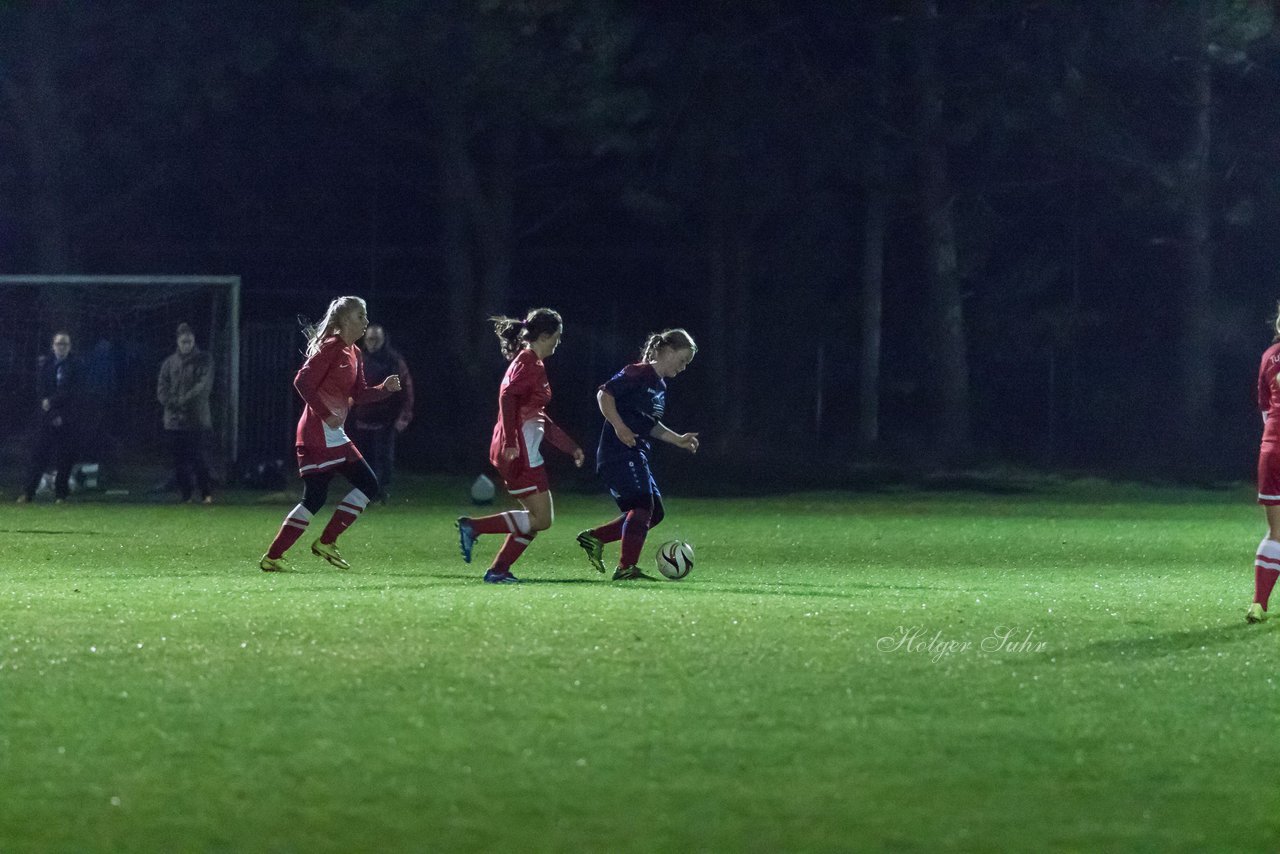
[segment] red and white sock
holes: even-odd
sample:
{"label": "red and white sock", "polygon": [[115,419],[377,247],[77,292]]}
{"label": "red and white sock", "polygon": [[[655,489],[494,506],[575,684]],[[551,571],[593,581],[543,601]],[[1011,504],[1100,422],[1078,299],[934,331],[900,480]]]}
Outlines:
{"label": "red and white sock", "polygon": [[496,534],[500,533],[529,535],[530,529],[528,511],[520,510],[514,510],[483,517],[468,519],[473,531],[478,534]]}
{"label": "red and white sock", "polygon": [[1263,611],[1267,610],[1269,597],[1280,573],[1280,542],[1264,538],[1259,545],[1255,560],[1255,603],[1261,604]]}
{"label": "red and white sock", "polygon": [[366,508],[369,501],[368,497],[359,489],[352,489],[339,503],[331,519],[322,533],[320,541],[325,544],[333,544],[342,533],[355,522]]}
{"label": "red and white sock", "polygon": [[312,515],[302,504],[298,504],[285,518],[279,531],[268,549],[267,556],[272,559],[280,559],[287,551],[302,535],[308,528]]}
{"label": "red and white sock", "polygon": [[536,534],[518,534],[512,533],[507,536],[501,549],[495,559],[491,569],[502,572],[509,571],[511,567],[521,555],[534,538]]}
{"label": "red and white sock", "polygon": [[627,518],[625,514],[610,522],[593,529],[591,533],[595,536],[603,543],[611,543],[622,539],[624,525]]}
{"label": "red and white sock", "polygon": [[621,553],[619,561],[621,567],[633,566],[637,564],[648,532],[651,515],[650,511],[646,509],[632,509],[626,514],[623,526]]}

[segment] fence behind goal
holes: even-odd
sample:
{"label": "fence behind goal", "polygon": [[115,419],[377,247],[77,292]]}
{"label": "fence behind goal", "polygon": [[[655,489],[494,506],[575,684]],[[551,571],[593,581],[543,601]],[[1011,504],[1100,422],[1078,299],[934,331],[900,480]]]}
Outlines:
{"label": "fence behind goal", "polygon": [[81,368],[79,443],[78,461],[99,463],[105,483],[131,489],[162,483],[170,467],[162,422],[162,410],[156,396],[159,365],[175,348],[176,327],[184,321],[193,329],[198,347],[214,356],[215,384],[211,399],[213,430],[205,449],[211,466],[221,480],[239,455],[240,415],[240,278],[235,276],[0,276],[0,315],[6,329],[0,340],[0,434],[6,437],[0,455],[6,483],[15,485],[28,456],[37,413],[36,384],[37,358],[50,352],[50,339],[55,332],[68,331]]}

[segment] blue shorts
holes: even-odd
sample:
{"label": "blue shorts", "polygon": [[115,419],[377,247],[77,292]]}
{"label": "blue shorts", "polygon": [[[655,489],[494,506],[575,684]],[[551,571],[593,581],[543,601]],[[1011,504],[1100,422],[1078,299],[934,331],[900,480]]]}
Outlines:
{"label": "blue shorts", "polygon": [[597,470],[620,509],[624,512],[638,508],[653,509],[661,506],[661,494],[648,465],[647,459],[639,454],[633,454],[598,464]]}

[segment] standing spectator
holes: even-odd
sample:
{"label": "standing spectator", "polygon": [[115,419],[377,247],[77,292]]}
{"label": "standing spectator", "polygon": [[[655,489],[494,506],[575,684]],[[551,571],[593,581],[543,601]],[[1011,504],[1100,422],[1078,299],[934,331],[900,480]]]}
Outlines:
{"label": "standing spectator", "polygon": [[198,349],[191,328],[185,323],[179,323],[176,333],[176,350],[162,362],[157,383],[157,398],[163,406],[163,424],[169,443],[175,470],[175,480],[183,502],[192,501],[193,485],[199,489],[203,503],[212,504],[209,471],[203,453],[204,436],[212,427],[210,400],[214,379],[214,367],[212,355]]}
{"label": "standing spectator", "polygon": [[354,406],[356,442],[366,456],[378,480],[380,487],[379,499],[383,504],[388,500],[394,464],[396,437],[410,425],[413,417],[414,391],[411,375],[403,357],[389,345],[384,328],[377,324],[371,324],[365,332],[363,353],[365,378],[369,385],[376,386],[392,375],[400,376],[401,395]]}
{"label": "standing spectator", "polygon": [[52,459],[56,467],[54,490],[56,503],[62,503],[67,499],[70,472],[75,460],[79,386],[79,366],[71,351],[72,342],[69,333],[59,330],[51,339],[51,354],[40,357],[37,370],[37,382],[39,431],[31,462],[18,502],[25,503],[33,499],[43,474]]}

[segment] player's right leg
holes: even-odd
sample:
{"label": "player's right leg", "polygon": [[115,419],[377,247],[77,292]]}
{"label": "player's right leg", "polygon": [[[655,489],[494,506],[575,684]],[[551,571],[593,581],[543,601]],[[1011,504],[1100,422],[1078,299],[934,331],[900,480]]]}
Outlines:
{"label": "player's right leg", "polygon": [[[534,524],[543,524],[544,519],[531,513],[526,504],[525,509],[505,511],[481,517],[459,517],[456,523],[459,534],[459,545],[464,562],[470,563],[475,543],[479,536],[486,534],[501,534],[531,538],[536,531]],[[541,466],[531,470],[520,460],[515,460],[508,467],[498,470],[509,493],[524,505],[527,498],[538,493],[548,493],[545,522],[549,525],[551,516],[549,489],[544,470]],[[534,509],[541,510],[542,505],[538,503]]]}
{"label": "player's right leg", "polygon": [[1259,459],[1258,482],[1258,502],[1263,505],[1268,525],[1267,535],[1259,544],[1255,557],[1255,596],[1246,614],[1246,621],[1252,624],[1265,620],[1270,595],[1280,575],[1280,449],[1275,448],[1275,443],[1268,442],[1263,444]]}
{"label": "player's right leg", "polygon": [[328,486],[333,476],[332,472],[320,472],[304,477],[304,500],[294,507],[285,518],[276,536],[266,553],[260,561],[260,568],[264,571],[286,571],[291,568],[285,558],[286,553],[306,531],[314,514],[320,510],[327,498]]}

